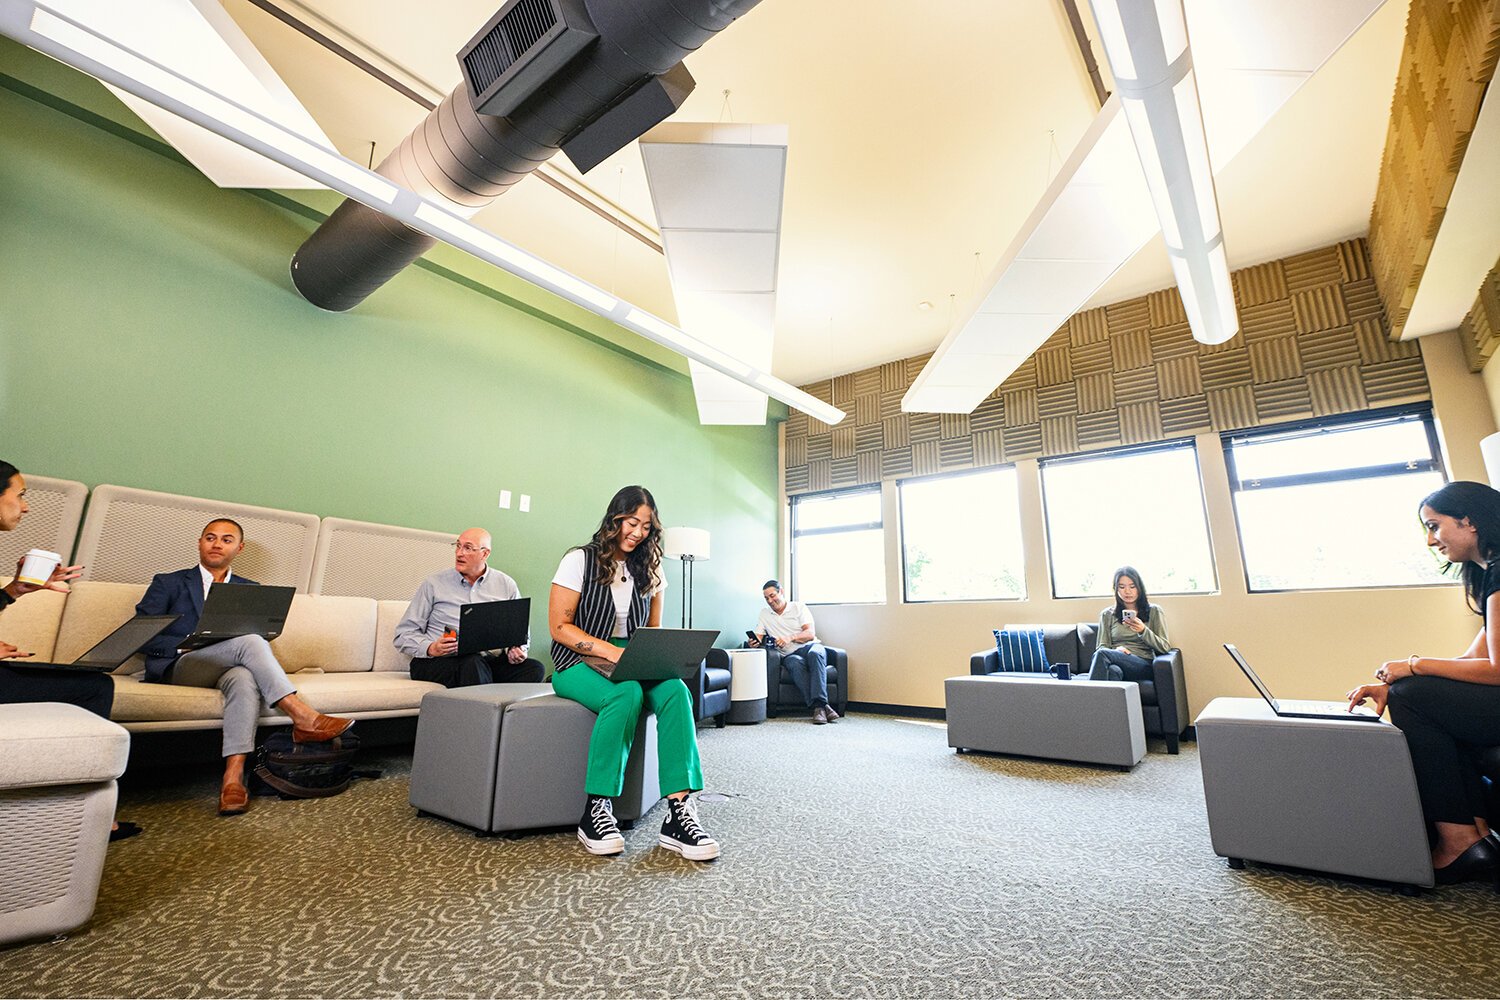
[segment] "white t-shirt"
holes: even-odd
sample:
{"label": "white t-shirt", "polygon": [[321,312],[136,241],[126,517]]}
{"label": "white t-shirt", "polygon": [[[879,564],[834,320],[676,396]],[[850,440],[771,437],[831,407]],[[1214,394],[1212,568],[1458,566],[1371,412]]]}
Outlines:
{"label": "white t-shirt", "polygon": [[[610,587],[616,611],[613,638],[628,638],[627,622],[635,582],[625,561],[615,560],[615,570]],[[585,576],[585,550],[573,549],[566,553],[560,563],[552,583],[578,593],[582,593]],[[665,578],[658,574],[651,596],[661,593],[667,588]]]}
{"label": "white t-shirt", "polygon": [[[798,601],[788,601],[782,612],[778,615],[768,606],[761,609],[759,616],[759,631],[780,640],[789,640],[805,626],[814,627],[813,618],[806,605]],[[789,643],[787,650],[792,651],[808,643],[807,642]]]}

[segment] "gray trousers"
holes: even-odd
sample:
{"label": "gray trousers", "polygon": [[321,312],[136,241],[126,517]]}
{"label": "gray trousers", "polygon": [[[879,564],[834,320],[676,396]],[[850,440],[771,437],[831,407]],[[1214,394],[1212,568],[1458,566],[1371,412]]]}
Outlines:
{"label": "gray trousers", "polygon": [[273,706],[296,690],[273,654],[267,641],[258,635],[246,635],[184,654],[177,660],[170,674],[170,682],[179,685],[201,687],[217,687],[224,695],[222,755],[247,754],[253,750],[261,702]]}

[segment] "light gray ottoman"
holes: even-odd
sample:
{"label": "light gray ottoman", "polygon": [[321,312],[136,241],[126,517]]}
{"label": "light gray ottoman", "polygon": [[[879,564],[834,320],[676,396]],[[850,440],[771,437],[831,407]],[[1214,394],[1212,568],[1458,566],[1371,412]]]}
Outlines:
{"label": "light gray ottoman", "polygon": [[[490,833],[576,825],[584,809],[588,745],[596,715],[582,706],[554,694],[551,684],[493,684],[431,692],[421,702],[408,799],[414,808]],[[655,717],[642,713],[626,771],[624,792],[615,801],[615,816],[624,824],[643,816],[660,798],[657,769]]]}
{"label": "light gray ottoman", "polygon": [[1111,765],[1129,770],[1147,754],[1138,685],[1132,682],[1091,681],[1075,679],[1060,681],[1048,676],[998,674],[951,677],[944,682],[949,745],[962,752],[969,749],[1042,758]]}
{"label": "light gray ottoman", "polygon": [[124,728],[71,704],[0,704],[0,945],[67,932],[87,922],[95,907],[117,795],[116,780],[126,768],[130,736]]}
{"label": "light gray ottoman", "polygon": [[1388,723],[1277,717],[1262,698],[1216,698],[1195,721],[1212,848],[1238,869],[1247,860],[1425,887],[1434,885],[1430,856],[1415,779],[1404,734]]}

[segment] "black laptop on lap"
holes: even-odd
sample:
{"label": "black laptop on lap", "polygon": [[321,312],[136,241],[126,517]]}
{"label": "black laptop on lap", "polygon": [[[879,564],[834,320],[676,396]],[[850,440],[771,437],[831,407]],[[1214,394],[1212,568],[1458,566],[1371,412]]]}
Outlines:
{"label": "black laptop on lap", "polygon": [[458,644],[456,654],[462,656],[484,651],[522,646],[528,644],[529,628],[530,598],[523,597],[510,600],[478,602],[461,606],[459,613]]}
{"label": "black laptop on lap", "polygon": [[269,641],[281,635],[296,589],[292,587],[228,583],[213,583],[205,600],[197,629],[178,644],[181,651],[194,650],[244,635],[259,635]]}
{"label": "black laptop on lap", "polygon": [[25,660],[6,661],[17,665],[50,669],[101,672],[112,672],[181,617],[176,615],[158,616],[136,616],[124,623],[69,664],[48,663]]}
{"label": "black laptop on lap", "polygon": [[676,678],[688,681],[696,677],[697,670],[719,634],[718,630],[643,627],[634,632],[609,677],[613,680],[655,681]]}

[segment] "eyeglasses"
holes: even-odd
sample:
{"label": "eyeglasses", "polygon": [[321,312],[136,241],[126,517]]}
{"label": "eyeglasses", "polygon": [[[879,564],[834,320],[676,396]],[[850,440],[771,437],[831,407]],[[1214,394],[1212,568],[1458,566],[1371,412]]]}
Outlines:
{"label": "eyeglasses", "polygon": [[483,547],[477,546],[467,542],[455,542],[450,544],[461,554],[472,554],[487,550]]}

